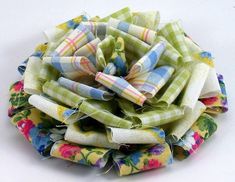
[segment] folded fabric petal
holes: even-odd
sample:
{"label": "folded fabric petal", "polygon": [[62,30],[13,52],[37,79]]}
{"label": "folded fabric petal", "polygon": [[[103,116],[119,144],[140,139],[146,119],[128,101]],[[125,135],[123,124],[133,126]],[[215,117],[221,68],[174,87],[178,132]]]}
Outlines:
{"label": "folded fabric petal", "polygon": [[109,62],[112,55],[114,51],[115,47],[115,41],[114,37],[110,36],[108,36],[97,45],[96,58],[96,66],[99,71],[103,70]]}
{"label": "folded fabric petal", "polygon": [[172,81],[165,91],[164,92],[164,93],[159,99],[157,102],[159,105],[167,106],[167,107],[175,101],[175,100],[184,88],[187,83],[188,80],[190,76],[190,71],[184,68],[178,70]]}
{"label": "folded fabric petal", "polygon": [[114,54],[112,54],[110,62],[114,64],[116,68],[116,75],[121,76],[125,76],[127,72],[127,66],[128,66],[126,61],[124,39],[121,37],[117,37],[116,41],[115,42],[115,52],[112,53]]}
{"label": "folded fabric petal", "polygon": [[158,126],[172,122],[183,117],[184,116],[184,112],[183,108],[181,108],[175,105],[171,105],[166,109],[158,109],[154,108],[154,110],[141,113],[142,114],[136,114],[132,117],[134,117],[138,120],[140,120],[140,124],[141,122],[143,128],[149,127],[153,127]]}
{"label": "folded fabric petal", "polygon": [[125,42],[125,47],[126,57],[130,64],[133,61],[139,60],[142,57],[149,51],[150,47],[150,45],[131,35],[119,30],[112,27],[107,27],[107,35],[112,35],[112,36],[117,38],[118,37],[122,37]]}
{"label": "folded fabric petal", "polygon": [[76,79],[82,76],[87,75],[95,75],[97,71],[95,67],[91,61],[85,57],[44,57],[43,60],[44,62],[49,64],[51,65],[59,71],[66,77],[72,79]]}
{"label": "folded fabric petal", "polygon": [[33,54],[30,56],[24,61],[19,65],[17,69],[21,75],[23,75],[25,71],[27,63],[29,59],[29,57],[37,57],[42,58],[42,57],[45,53],[48,47],[48,44],[46,43],[41,44],[37,45],[35,49]]}
{"label": "folded fabric petal", "polygon": [[42,91],[42,83],[39,78],[39,74],[42,63],[40,58],[36,57],[30,57],[24,74],[24,91],[29,94],[40,94]]}
{"label": "folded fabric petal", "polygon": [[160,21],[160,15],[158,11],[147,11],[143,12],[133,12],[132,14],[133,24],[140,26],[145,27],[152,30],[157,31],[158,26]]}
{"label": "folded fabric petal", "polygon": [[31,95],[29,98],[28,102],[39,110],[45,113],[55,119],[63,123],[68,124],[76,122],[81,115],[80,113],[79,113],[75,110],[67,108],[56,103],[42,96],[36,95]]}
{"label": "folded fabric petal", "polygon": [[191,57],[189,48],[187,46],[185,39],[184,30],[183,32],[181,25],[178,23],[180,22],[174,22],[166,24],[163,28],[161,28],[158,33],[158,34],[162,36],[167,39],[167,41],[171,43],[176,50],[179,51],[179,52],[183,57],[182,61],[185,62],[187,62],[192,61],[192,57]]}
{"label": "folded fabric petal", "polygon": [[117,69],[115,65],[113,64],[115,63],[108,63],[104,69],[103,68],[103,73],[110,75],[114,75],[116,73]]}
{"label": "folded fabric petal", "polygon": [[156,31],[154,31],[150,29],[143,27],[128,23],[124,21],[119,20],[112,18],[110,18],[107,25],[120,30],[134,36],[139,39],[151,45],[154,41],[156,37],[157,34]]}
{"label": "folded fabric petal", "polygon": [[92,147],[88,147],[82,146],[75,144],[70,143],[62,140],[61,140],[53,144],[51,151],[50,152],[51,156],[62,159],[66,160],[85,165],[92,166],[99,168],[103,168],[106,164],[108,160],[110,151],[109,149],[98,148]]}
{"label": "folded fabric petal", "polygon": [[193,125],[178,142],[173,145],[173,149],[174,157],[175,157],[180,160],[182,160],[190,156],[190,155],[195,153],[201,145],[203,143],[209,138],[210,138],[217,129],[217,124],[215,123],[213,118],[207,114],[203,113]]}
{"label": "folded fabric petal", "polygon": [[24,91],[24,81],[22,80],[20,80],[11,85],[9,90],[10,90],[9,106],[8,111],[8,116],[11,117],[17,113],[18,112],[22,110],[28,109],[32,106],[28,103],[28,98],[31,96],[25,92]]}
{"label": "folded fabric petal", "polygon": [[197,102],[195,106],[192,111],[190,110],[186,110],[185,113],[184,117],[175,122],[170,126],[170,130],[168,135],[166,139],[167,139],[168,142],[172,143],[176,143],[188,130],[197,120],[204,111],[205,111],[206,107],[202,102],[198,101]]}
{"label": "folded fabric petal", "polygon": [[[97,147],[113,149],[119,149],[120,145],[118,144],[112,143],[108,141],[105,130],[103,131],[89,125],[89,130],[83,129],[86,127],[82,125],[80,121],[79,122],[69,125],[66,131],[65,136],[65,140],[71,142],[78,144],[89,146],[93,146]],[[90,129],[91,127],[93,128],[91,129]]]}
{"label": "folded fabric petal", "polygon": [[154,97],[159,90],[163,87],[170,78],[174,71],[174,68],[173,68],[169,66],[161,66],[152,71],[138,76],[133,79],[129,80],[129,83],[144,95],[148,98],[150,98]]}
{"label": "folded fabric petal", "polygon": [[107,23],[103,22],[88,21],[86,22],[82,22],[83,25],[94,34],[94,35],[102,40],[105,38],[106,33]]}
{"label": "folded fabric petal", "polygon": [[87,21],[87,19],[88,19],[86,15],[80,15],[72,19],[62,23],[52,28],[45,30],[44,33],[46,37],[49,42],[53,42],[57,41],[61,37],[66,34],[69,30],[73,30],[74,29],[79,25],[81,21]]}
{"label": "folded fabric petal", "polygon": [[219,82],[216,74],[215,68],[210,68],[209,71],[207,78],[203,87],[200,94],[200,98],[206,98],[215,96],[221,93]]}
{"label": "folded fabric petal", "polygon": [[202,50],[190,37],[189,38],[187,34],[185,37],[185,41],[188,48],[189,48],[190,52],[195,53],[201,52]]}
{"label": "folded fabric petal", "polygon": [[132,124],[133,123],[129,121],[121,118],[113,114],[105,108],[102,106],[105,104],[110,107],[113,107],[113,104],[101,102],[102,101],[97,102],[97,101],[92,100],[90,101],[84,101],[79,108],[79,111],[96,120],[108,126],[118,127],[123,128],[131,128]]}
{"label": "folded fabric petal", "polygon": [[220,89],[221,93],[217,94],[216,96],[205,98],[200,99],[200,101],[204,103],[206,106],[207,107],[206,112],[212,114],[217,114],[225,112],[229,111],[228,110],[227,93],[226,95],[225,85],[223,80],[223,76],[219,74],[217,74],[220,87]]}
{"label": "folded fabric petal", "polygon": [[171,151],[169,145],[166,143],[162,144],[158,144],[151,147],[142,149],[126,155],[120,152],[114,153],[113,158],[115,165],[118,170],[119,177],[120,176],[128,175],[141,172],[148,170],[160,168],[168,165],[172,163],[173,159]]}
{"label": "folded fabric petal", "polygon": [[58,122],[52,118],[51,118],[35,108],[32,108],[32,109],[20,111],[11,119],[11,123],[16,126],[25,139],[30,142],[35,149],[43,156],[49,156],[50,150],[53,143],[52,136],[51,128],[54,128],[57,123],[58,125]]}
{"label": "folded fabric petal", "polygon": [[111,17],[114,18],[124,21],[128,22],[132,22],[132,16],[131,11],[129,7],[125,7],[125,8],[119,10],[103,18],[99,19],[99,22],[107,22]]}
{"label": "folded fabric petal", "polygon": [[99,89],[77,82],[61,77],[60,77],[58,81],[59,84],[68,89],[82,96],[87,98],[91,98],[97,100],[102,100],[107,101],[112,99],[114,94],[108,92],[104,90]]}
{"label": "folded fabric petal", "polygon": [[60,72],[52,66],[51,65],[46,63],[42,63],[41,68],[39,72],[39,79],[43,82],[49,81],[52,80],[57,80],[60,75]]}
{"label": "folded fabric petal", "polygon": [[165,133],[162,129],[158,128],[139,129],[130,129],[116,128],[108,127],[107,130],[107,134],[108,138],[111,143],[126,144],[154,144],[165,143]]}
{"label": "folded fabric petal", "polygon": [[96,75],[96,76],[95,80],[103,85],[116,93],[122,97],[127,99],[136,104],[142,106],[144,102],[146,99],[147,98],[132,86],[125,80],[122,78],[110,75],[105,74],[100,72],[99,71]]}
{"label": "folded fabric petal", "polygon": [[161,36],[157,36],[155,40],[155,43],[153,44],[156,44],[160,42],[164,41],[166,45],[164,52],[162,53],[158,63],[156,64],[159,66],[165,65],[169,65],[175,68],[177,68],[180,62],[181,62],[182,56],[167,40],[163,37]]}
{"label": "folded fabric petal", "polygon": [[79,26],[75,28],[61,44],[56,48],[54,52],[51,53],[51,56],[69,56],[73,55],[75,51],[87,43],[96,38],[94,36],[84,25],[80,24]]}
{"label": "folded fabric petal", "polygon": [[194,108],[197,101],[200,95],[201,91],[203,87],[209,72],[209,66],[203,63],[197,63],[193,68],[192,73],[186,88],[182,98],[181,105],[179,106],[184,107],[185,107],[192,110]]}
{"label": "folded fabric petal", "polygon": [[95,66],[96,64],[96,54],[97,46],[100,41],[100,39],[98,38],[95,39],[89,42],[77,50],[74,54],[74,56],[82,56],[87,57]]}
{"label": "folded fabric petal", "polygon": [[164,42],[160,42],[157,44],[146,54],[132,66],[126,78],[128,80],[136,77],[153,70],[157,64],[158,61],[166,46]]}
{"label": "folded fabric petal", "polygon": [[59,83],[55,81],[51,80],[52,81],[48,81],[43,85],[42,90],[43,88],[43,93],[47,94],[49,96],[54,100],[64,104],[71,107],[78,107],[85,98],[76,94],[65,88],[59,85]]}

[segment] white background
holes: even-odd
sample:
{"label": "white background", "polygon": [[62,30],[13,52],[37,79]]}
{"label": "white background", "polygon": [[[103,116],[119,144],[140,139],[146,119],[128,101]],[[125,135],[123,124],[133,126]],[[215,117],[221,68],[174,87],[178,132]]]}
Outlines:
{"label": "white background", "polygon": [[[216,181],[235,182],[235,114],[234,105],[235,99],[234,95],[235,89],[234,83],[235,75],[235,0],[179,0],[175,1],[165,0],[135,0],[123,1],[101,0],[97,1],[85,0],[19,0],[0,0],[0,80],[1,107],[0,132],[0,182],[34,182],[39,181],[43,182],[52,181],[60,182],[99,181],[153,181],[175,182],[182,181],[198,182],[209,181],[218,182]],[[95,170],[92,168],[79,165],[72,165],[64,161],[56,159],[44,160],[40,156],[9,122],[7,115],[8,95],[8,89],[10,84],[20,77],[16,70],[17,65],[29,55],[31,54],[36,44],[45,41],[41,31],[59,23],[74,17],[85,11],[92,16],[97,15],[104,16],[125,6],[129,6],[134,10],[159,10],[161,14],[161,22],[177,19],[181,21],[186,32],[204,49],[212,52],[216,62],[217,72],[222,73],[225,79],[229,102],[230,110],[229,112],[217,118],[219,127],[217,132],[208,142],[204,144],[196,154],[183,162],[176,162],[169,167],[138,174],[127,177],[118,177],[113,170],[105,175],[101,175],[102,171]]]}

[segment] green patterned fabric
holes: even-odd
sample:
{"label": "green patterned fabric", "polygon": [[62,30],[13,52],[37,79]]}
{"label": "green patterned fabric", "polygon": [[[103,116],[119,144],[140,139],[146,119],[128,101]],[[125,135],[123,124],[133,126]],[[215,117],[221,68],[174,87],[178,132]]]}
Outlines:
{"label": "green patterned fabric", "polygon": [[189,48],[187,46],[185,39],[184,31],[182,29],[179,23],[179,22],[176,21],[174,22],[166,24],[163,28],[162,27],[158,33],[160,35],[164,37],[173,45],[176,50],[180,52],[183,57],[182,61],[184,62],[188,62],[192,61],[192,57],[191,57]]}
{"label": "green patterned fabric", "polygon": [[50,80],[52,81],[47,81],[43,86],[43,92],[48,95],[55,100],[72,107],[77,107],[85,98],[78,95],[65,88],[61,86],[56,81]]}
{"label": "green patterned fabric", "polygon": [[108,16],[105,17],[98,20],[100,22],[107,22],[111,17],[114,18],[124,21],[131,23],[132,21],[132,15],[129,7],[126,7],[113,13]]}
{"label": "green patterned fabric", "polygon": [[119,30],[112,27],[107,27],[107,34],[116,37],[121,37],[123,38],[125,42],[125,46],[126,56],[127,60],[137,60],[144,56],[148,51],[150,49],[150,45],[131,35]]}
{"label": "green patterned fabric", "polygon": [[60,72],[55,69],[55,68],[48,64],[44,63],[43,63],[39,73],[39,79],[40,79],[45,82],[45,81],[56,80],[59,78],[60,74]]}

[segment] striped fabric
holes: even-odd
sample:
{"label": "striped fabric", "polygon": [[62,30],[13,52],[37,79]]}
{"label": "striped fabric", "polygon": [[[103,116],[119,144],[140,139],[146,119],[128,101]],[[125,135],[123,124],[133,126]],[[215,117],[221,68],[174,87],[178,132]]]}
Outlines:
{"label": "striped fabric", "polygon": [[55,100],[60,102],[71,107],[77,107],[85,98],[82,97],[59,85],[59,83],[55,81],[51,80],[52,81],[48,81],[43,85],[42,90],[43,88],[43,93],[47,94],[49,96]]}
{"label": "striped fabric", "polygon": [[161,66],[163,67],[159,67],[152,71],[141,75],[136,77],[135,78],[130,80],[129,83],[134,87],[148,98],[150,98],[154,97],[159,90],[163,87],[170,78],[174,71],[174,68],[173,68],[169,66]]}
{"label": "striped fabric", "polygon": [[132,24],[122,21],[112,18],[110,18],[108,24],[108,26],[110,26],[114,28],[118,29],[131,35],[134,36],[139,39],[151,45],[154,41],[156,37],[157,33],[154,31],[150,29],[148,29],[144,27],[142,27]]}
{"label": "striped fabric", "polygon": [[121,37],[124,39],[125,43],[125,47],[126,57],[129,62],[134,61],[132,60],[137,60],[144,56],[149,50],[150,49],[150,45],[131,35],[119,30],[112,27],[107,27],[107,34],[110,35],[111,35],[117,38],[117,37]]}
{"label": "striped fabric", "polygon": [[100,40],[101,39],[97,38],[93,40],[83,46],[77,50],[74,54],[74,56],[84,56],[88,58],[95,66],[96,64],[96,54],[97,46],[100,41]]}
{"label": "striped fabric", "polygon": [[122,78],[110,75],[105,74],[100,72],[99,71],[96,75],[96,76],[95,80],[103,85],[109,89],[113,91],[122,97],[127,99],[136,104],[142,106],[144,102],[146,99],[147,98],[132,86],[125,80]]}
{"label": "striped fabric", "polygon": [[87,85],[77,82],[61,77],[58,79],[58,83],[62,86],[82,96],[87,98],[91,98],[97,100],[102,100],[106,101],[112,99],[114,94],[108,92],[104,90],[96,89],[98,88],[91,87]]}
{"label": "striped fabric", "polygon": [[190,76],[190,74],[189,70],[182,68],[184,69],[179,69],[176,74],[176,75],[169,86],[168,87],[158,101],[158,102],[160,105],[164,105],[169,106],[177,97],[183,89],[185,86]]}
{"label": "striped fabric", "polygon": [[115,65],[113,64],[115,63],[108,63],[104,69],[103,68],[103,73],[110,75],[114,75],[116,73],[117,69]]}
{"label": "striped fabric", "polygon": [[131,11],[129,7],[126,7],[113,13],[103,18],[99,19],[99,22],[107,22],[111,17],[114,18],[124,21],[129,22],[131,23],[132,21],[132,16]]}
{"label": "striped fabric", "polygon": [[96,22],[92,21],[88,21],[86,22],[82,22],[81,24],[83,25],[97,37],[101,39],[102,41],[105,37],[106,33],[107,23],[103,22]]}
{"label": "striped fabric", "polygon": [[155,107],[155,110],[151,111],[145,112],[142,114],[135,115],[135,117],[139,119],[141,122],[143,127],[159,126],[165,124],[175,121],[178,119],[182,118],[184,116],[184,112],[183,108],[177,107],[179,106],[171,105],[170,105],[168,109],[165,110],[161,109],[162,110],[158,109],[158,111]]}
{"label": "striped fabric", "polygon": [[77,28],[73,30],[65,40],[56,48],[54,52],[51,53],[51,56],[69,56],[73,55],[75,51],[87,43],[96,38],[94,36],[84,25],[80,24]]}
{"label": "striped fabric", "polygon": [[49,64],[45,63],[43,63],[40,70],[39,75],[39,79],[43,81],[43,82],[53,80],[57,80],[60,74],[60,72],[54,68],[54,67]]}
{"label": "striped fabric", "polygon": [[110,36],[108,36],[102,41],[97,45],[96,58],[96,66],[99,71],[103,70],[106,66],[110,60],[111,57],[114,51],[115,47],[115,41],[114,37],[109,35]]}
{"label": "striped fabric", "polygon": [[132,66],[126,78],[128,80],[136,77],[146,73],[149,71],[152,71],[155,67],[159,59],[165,48],[165,43],[163,42],[161,42],[157,44],[146,54]]}
{"label": "striped fabric", "polygon": [[97,72],[95,67],[90,60],[85,57],[44,57],[43,60],[47,63],[51,65],[59,71],[61,72],[61,74],[68,78],[73,79],[75,79],[81,76],[88,75],[95,75],[96,71]]}
{"label": "striped fabric", "polygon": [[166,24],[163,28],[162,27],[158,33],[160,35],[166,38],[173,46],[177,51],[179,51],[183,57],[182,61],[185,62],[187,62],[192,61],[192,57],[191,57],[189,48],[187,46],[185,39],[184,33],[179,23],[180,22],[174,22]]}
{"label": "striped fabric", "polygon": [[172,66],[172,67],[177,68],[177,67],[179,63],[182,58],[182,55],[168,42],[165,38],[161,36],[157,36],[155,40],[155,41],[154,45],[156,42],[156,44],[162,41],[164,41],[166,43],[166,47],[164,52],[162,54],[159,60],[158,65],[159,66],[167,65]]}
{"label": "striped fabric", "polygon": [[[84,101],[81,105],[80,104],[79,111],[96,120],[108,126],[111,126],[121,128],[131,128],[132,124],[133,123],[129,121],[121,118],[115,115],[108,111],[102,106],[102,102],[101,101],[97,102],[94,102],[94,100],[90,101]],[[109,106],[107,107],[112,107],[109,103]]]}

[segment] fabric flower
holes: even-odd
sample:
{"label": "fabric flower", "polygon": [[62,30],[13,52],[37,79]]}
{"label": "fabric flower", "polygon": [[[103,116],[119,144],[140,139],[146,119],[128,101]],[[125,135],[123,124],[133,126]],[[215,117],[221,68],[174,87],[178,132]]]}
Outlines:
{"label": "fabric flower", "polygon": [[146,166],[145,164],[142,170],[148,170],[161,167],[161,164],[158,160],[154,159],[150,159],[149,161],[148,159],[148,163]]}
{"label": "fabric flower", "polygon": [[134,165],[137,165],[140,160],[140,159],[142,155],[142,153],[141,152],[138,152],[134,153],[134,154],[130,156],[130,158]]}
{"label": "fabric flower", "polygon": [[160,145],[156,145],[152,147],[147,151],[151,154],[154,155],[160,155],[164,150],[164,146]]}
{"label": "fabric flower", "polygon": [[59,150],[62,156],[62,157],[66,158],[70,158],[72,157],[81,151],[81,148],[77,146],[75,146],[68,144],[63,144],[60,148]]}
{"label": "fabric flower", "polygon": [[20,131],[23,135],[28,141],[30,140],[30,136],[29,133],[31,129],[35,127],[35,126],[32,121],[32,120],[27,119],[24,119],[20,120],[17,124],[17,126]]}
{"label": "fabric flower", "polygon": [[22,90],[23,88],[23,81],[19,81],[13,85],[14,91],[16,91],[17,92]]}

